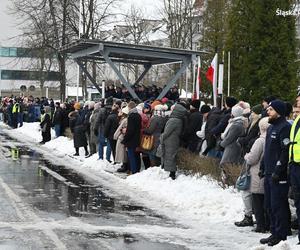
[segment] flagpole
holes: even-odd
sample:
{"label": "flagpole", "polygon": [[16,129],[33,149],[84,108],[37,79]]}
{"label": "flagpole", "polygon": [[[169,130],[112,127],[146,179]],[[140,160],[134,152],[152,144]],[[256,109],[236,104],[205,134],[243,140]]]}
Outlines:
{"label": "flagpole", "polygon": [[195,68],[195,64],[193,61],[192,63],[191,66],[192,64],[193,77],[192,84],[193,82],[192,92],[193,97],[195,93],[196,78],[195,76],[196,72]]}
{"label": "flagpole", "polygon": [[218,67],[218,55],[216,52],[215,57],[215,63],[214,61],[215,67],[214,71],[213,84],[213,98],[214,106],[217,107],[217,83]]}
{"label": "flagpole", "polygon": [[228,51],[228,92],[227,96],[230,96],[230,51]]}
{"label": "flagpole", "polygon": [[186,69],[186,73],[185,86],[186,96],[186,100],[188,97],[188,67]]}

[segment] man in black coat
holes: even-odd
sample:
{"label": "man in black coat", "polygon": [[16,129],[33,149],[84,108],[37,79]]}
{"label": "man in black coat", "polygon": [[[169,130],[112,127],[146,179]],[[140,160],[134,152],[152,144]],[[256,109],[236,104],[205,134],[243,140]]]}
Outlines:
{"label": "man in black coat", "polygon": [[59,101],[55,103],[55,108],[52,120],[52,125],[54,128],[56,137],[57,137],[61,136],[62,132],[62,128],[63,116]]}
{"label": "man in black coat", "polygon": [[261,177],[265,176],[264,182],[265,198],[265,206],[270,218],[270,226],[271,236],[260,240],[261,244],[268,244],[269,246],[273,246],[277,244],[282,240],[286,240],[289,230],[289,215],[288,192],[289,188],[287,171],[288,163],[289,138],[291,125],[286,120],[285,115],[286,107],[285,103],[279,100],[275,100],[270,102],[267,112],[269,119],[270,126],[267,131],[263,162],[261,166],[260,175]]}
{"label": "man in black coat", "polygon": [[118,117],[119,107],[116,103],[112,106],[112,110],[111,112],[108,116],[105,122],[104,129],[104,136],[107,140],[112,151],[112,153],[115,160],[116,146],[116,140],[114,140],[114,134],[117,129],[119,125],[119,121]]}
{"label": "man in black coat", "polygon": [[184,137],[186,141],[187,145],[187,149],[194,153],[198,153],[197,148],[199,142],[199,138],[196,134],[196,132],[201,130],[203,117],[199,110],[200,106],[200,100],[192,100],[190,104],[190,114],[188,118],[187,126]]}
{"label": "man in black coat", "polygon": [[122,142],[127,148],[129,164],[130,164],[130,169],[132,174],[138,172],[138,164],[136,156],[136,148],[139,147],[140,143],[141,129],[141,117],[138,113],[137,109],[136,108],[136,104],[132,101],[131,100],[128,104],[129,112],[127,125],[127,129]]}

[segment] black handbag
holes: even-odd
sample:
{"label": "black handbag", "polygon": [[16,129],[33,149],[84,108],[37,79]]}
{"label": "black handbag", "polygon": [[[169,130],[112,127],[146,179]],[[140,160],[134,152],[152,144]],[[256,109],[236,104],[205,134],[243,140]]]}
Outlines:
{"label": "black handbag", "polygon": [[238,178],[235,185],[238,190],[248,190],[250,187],[251,176],[250,173],[250,167],[245,163],[244,163],[239,177]]}

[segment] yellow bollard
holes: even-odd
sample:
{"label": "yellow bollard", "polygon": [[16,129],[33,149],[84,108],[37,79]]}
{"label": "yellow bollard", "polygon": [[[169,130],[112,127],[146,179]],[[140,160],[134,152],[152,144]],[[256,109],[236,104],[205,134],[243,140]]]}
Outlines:
{"label": "yellow bollard", "polygon": [[11,151],[11,155],[13,160],[18,160],[19,158],[19,149],[15,148],[12,148]]}

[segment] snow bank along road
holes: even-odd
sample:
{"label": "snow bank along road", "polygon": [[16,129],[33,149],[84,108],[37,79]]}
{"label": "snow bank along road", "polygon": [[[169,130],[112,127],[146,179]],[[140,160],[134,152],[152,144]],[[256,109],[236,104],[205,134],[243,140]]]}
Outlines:
{"label": "snow bank along road", "polygon": [[[14,138],[43,155],[47,159],[54,164],[63,166],[77,172],[92,184],[105,186],[108,195],[116,197],[125,196],[128,202],[146,207],[175,222],[173,226],[154,225],[150,226],[134,225],[122,227],[122,232],[137,234],[147,238],[154,239],[158,242],[171,243],[190,249],[271,249],[271,248],[259,244],[259,239],[268,235],[251,232],[251,228],[238,228],[234,226],[233,222],[243,217],[243,208],[240,194],[233,189],[223,190],[215,183],[204,178],[180,175],[175,181],[171,180],[165,172],[158,167],[152,168],[126,178],[112,173],[118,168],[105,161],[97,161],[97,154],[85,160],[83,151],[80,156],[75,158],[71,156],[74,152],[72,140],[65,137],[61,137],[54,139],[42,146],[37,143],[41,140],[38,123],[29,124],[25,123],[23,127],[12,130],[2,125],[0,129],[6,134]],[[297,237],[295,231],[293,236],[289,237],[287,241],[281,243],[272,249],[296,249]],[[63,223],[63,227],[74,224],[74,218],[70,217],[68,223]],[[86,225],[80,221],[76,220],[76,227],[81,228]],[[93,230],[98,231],[104,228],[88,225]],[[120,232],[120,228],[114,229],[110,227],[106,229]]]}

